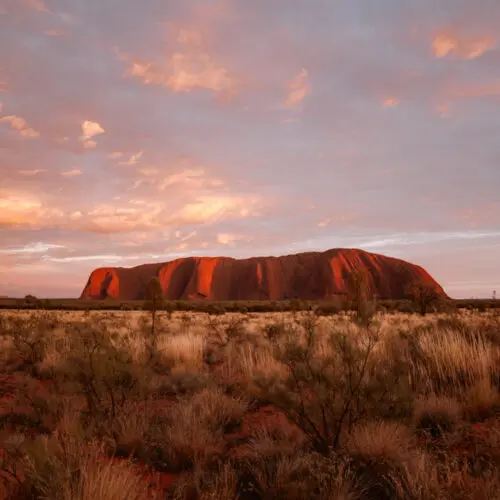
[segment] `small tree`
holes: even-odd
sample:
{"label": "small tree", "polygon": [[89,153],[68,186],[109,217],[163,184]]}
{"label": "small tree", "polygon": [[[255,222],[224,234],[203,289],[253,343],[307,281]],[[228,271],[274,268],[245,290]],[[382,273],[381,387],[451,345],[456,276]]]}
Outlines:
{"label": "small tree", "polygon": [[163,303],[163,292],[160,280],[156,277],[149,281],[146,288],[146,297],[145,308],[151,312],[151,329],[150,352],[150,359],[153,358],[156,347],[156,313]]}
{"label": "small tree", "polygon": [[431,306],[436,304],[440,297],[435,287],[431,284],[419,280],[411,283],[407,286],[405,295],[415,304],[422,316],[425,316]]}
{"label": "small tree", "polygon": [[38,307],[40,302],[36,296],[30,294],[28,295],[26,295],[24,300],[26,305],[29,306],[34,307]]}
{"label": "small tree", "polygon": [[372,355],[378,342],[378,332],[368,327],[362,330],[362,334],[354,338],[334,330],[327,334],[327,341],[332,354],[326,355],[321,344],[322,340],[317,329],[317,318],[310,312],[303,320],[304,338],[286,327],[277,332],[273,341],[275,358],[286,366],[289,374],[283,378],[269,379],[262,375],[253,380],[262,392],[262,397],[284,412],[288,419],[303,431],[310,439],[315,451],[327,455],[332,449],[339,449],[341,437],[345,430],[351,428],[359,419],[384,406],[388,393],[390,365],[373,362]]}
{"label": "small tree", "polygon": [[354,270],[349,277],[350,287],[352,295],[353,306],[356,312],[356,318],[358,323],[363,326],[368,326],[372,319],[375,312],[375,303],[369,285],[367,272],[359,270]]}

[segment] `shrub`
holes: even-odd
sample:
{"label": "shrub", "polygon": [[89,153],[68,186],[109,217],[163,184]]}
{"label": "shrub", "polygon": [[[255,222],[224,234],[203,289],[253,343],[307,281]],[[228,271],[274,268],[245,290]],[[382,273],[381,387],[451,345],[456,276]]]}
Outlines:
{"label": "shrub", "polygon": [[500,396],[498,388],[493,385],[490,378],[489,378],[479,380],[465,392],[463,399],[463,406],[465,415],[473,421],[479,421],[494,415],[500,407]]}
{"label": "shrub", "polygon": [[185,475],[176,483],[172,489],[171,496],[174,500],[190,500],[194,498],[201,500],[234,500],[239,498],[239,479],[233,463],[230,461],[223,464],[219,463],[213,468],[208,468],[196,465],[193,471]]}
{"label": "shrub", "polygon": [[356,320],[359,325],[368,327],[376,311],[376,305],[371,288],[370,287],[368,275],[364,271],[354,270],[349,277],[348,283],[352,297],[352,306],[356,313]]}
{"label": "shrub", "polygon": [[423,316],[427,313],[431,306],[433,306],[437,304],[440,298],[435,286],[426,282],[417,280],[409,284],[406,289],[405,292],[407,296],[418,308],[421,315]]}
{"label": "shrub", "polygon": [[148,495],[148,491],[145,481],[134,469],[130,462],[113,462],[107,459],[101,446],[95,443],[88,445],[83,445],[73,440],[68,436],[50,439],[40,438],[25,448],[26,455],[24,471],[25,479],[21,488],[32,498],[59,500],[75,499],[84,500],[144,500]]}
{"label": "shrub", "polygon": [[371,359],[378,337],[371,331],[366,331],[356,339],[334,332],[328,337],[330,353],[324,354],[319,341],[314,317],[310,317],[305,325],[305,337],[303,342],[292,334],[285,340],[283,345],[276,346],[276,357],[289,369],[289,376],[282,380],[257,380],[265,399],[270,401],[277,407],[309,437],[315,449],[321,453],[328,454],[329,448],[338,448],[343,430],[377,406],[382,406],[388,391],[385,387],[389,381],[387,377],[386,366],[371,363]]}
{"label": "shrub", "polygon": [[387,500],[412,498],[414,487],[414,475],[418,470],[420,463],[413,449],[413,440],[409,429],[397,423],[387,422],[370,422],[355,427],[347,442],[347,450],[352,461],[351,466],[355,472],[356,484],[360,486],[367,498],[387,499]]}
{"label": "shrub", "polygon": [[6,368],[14,370],[26,370],[34,377],[39,376],[39,365],[44,359],[49,338],[51,334],[58,325],[48,313],[40,313],[36,312],[27,319],[20,317],[12,318],[8,321],[4,320],[0,326],[0,331],[8,342],[5,357]]}
{"label": "shrub", "polygon": [[78,393],[83,395],[86,403],[84,412],[88,426],[94,426],[97,434],[107,434],[111,428],[114,420],[130,410],[130,404],[146,399],[147,389],[151,374],[147,366],[133,364],[132,351],[124,346],[114,345],[108,332],[88,327],[80,332],[80,338],[76,340],[70,355],[55,368],[54,373],[59,383],[71,387]]}
{"label": "shrub", "polygon": [[171,409],[166,417],[165,427],[157,438],[162,449],[167,453],[171,468],[190,468],[196,463],[205,464],[211,461],[213,457],[222,452],[224,445],[222,437],[225,431],[239,423],[248,406],[244,401],[224,395],[220,389],[205,389],[190,397],[183,399]]}
{"label": "shrub", "polygon": [[248,493],[254,497],[269,499],[307,500],[313,498],[324,500],[352,500],[364,498],[358,492],[355,486],[354,479],[345,461],[334,455],[327,457],[313,453],[305,453],[300,451],[294,454],[280,454],[264,456],[253,456],[245,457],[242,462],[242,478],[241,485],[243,494]]}
{"label": "shrub", "polygon": [[440,437],[444,433],[450,433],[456,429],[460,421],[462,415],[462,411],[460,405],[455,399],[447,397],[433,395],[428,397],[419,399],[415,405],[414,416],[414,423],[418,431],[429,432],[432,437]]}

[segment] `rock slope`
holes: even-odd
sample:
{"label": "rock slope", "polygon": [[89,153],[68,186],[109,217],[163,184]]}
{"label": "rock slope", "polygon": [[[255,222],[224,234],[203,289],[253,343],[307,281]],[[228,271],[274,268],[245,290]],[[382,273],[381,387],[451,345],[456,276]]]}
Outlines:
{"label": "rock slope", "polygon": [[382,299],[403,299],[406,285],[415,280],[423,281],[434,287],[441,295],[446,296],[442,288],[422,267],[401,260],[356,249],[333,249],[323,252],[310,252],[278,257],[258,257],[246,259],[236,259],[225,257],[195,257],[183,258],[164,263],[147,264],[132,268],[99,268],[92,272],[81,295],[81,299],[97,299],[112,298],[122,300],[144,299],[146,284],[154,277],[159,277],[166,300],[262,300],[303,299],[313,300],[330,299],[339,295],[348,295],[352,293],[349,277],[354,269],[366,272],[371,291]]}

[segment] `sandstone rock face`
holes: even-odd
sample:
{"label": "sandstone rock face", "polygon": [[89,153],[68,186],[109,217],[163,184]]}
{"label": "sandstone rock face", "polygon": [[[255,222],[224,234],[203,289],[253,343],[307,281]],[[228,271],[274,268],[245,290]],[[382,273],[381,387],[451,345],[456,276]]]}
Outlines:
{"label": "sandstone rock face", "polygon": [[183,258],[165,263],[144,265],[132,268],[100,268],[92,272],[81,295],[81,299],[102,299],[108,297],[123,300],[144,300],[146,286],[150,279],[157,276],[161,283],[165,298],[169,300],[269,300],[298,299],[313,300],[330,299],[339,295],[348,295],[352,293],[349,277],[355,269],[365,272],[370,290],[381,299],[403,299],[406,285],[415,280],[427,283],[435,288],[441,296],[446,296],[441,286],[421,267],[401,260],[354,249],[333,249],[323,252],[311,252],[279,257],[260,257],[245,259],[198,257]]}

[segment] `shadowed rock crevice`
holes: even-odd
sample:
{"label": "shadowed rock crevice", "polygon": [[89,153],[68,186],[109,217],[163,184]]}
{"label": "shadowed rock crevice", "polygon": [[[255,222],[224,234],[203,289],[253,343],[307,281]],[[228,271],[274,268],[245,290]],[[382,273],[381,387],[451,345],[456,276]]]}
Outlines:
{"label": "shadowed rock crevice", "polygon": [[287,299],[320,300],[350,293],[349,277],[354,270],[365,273],[370,291],[381,299],[403,299],[408,284],[415,280],[433,286],[439,295],[446,296],[442,288],[422,267],[400,260],[355,249],[333,249],[323,252],[310,252],[279,257],[259,257],[248,259],[236,259],[225,257],[192,257],[164,263],[148,264],[132,268],[101,268],[93,271],[81,295],[81,299],[100,299],[108,297],[123,300],[144,299],[145,291],[144,284],[154,277],[159,278],[165,298],[171,300],[205,299],[210,300],[280,300]]}

